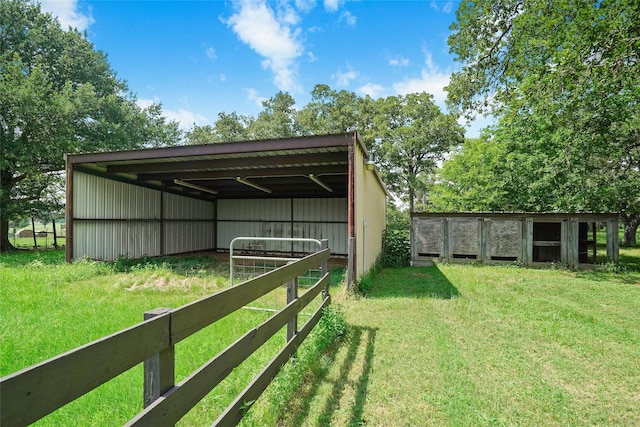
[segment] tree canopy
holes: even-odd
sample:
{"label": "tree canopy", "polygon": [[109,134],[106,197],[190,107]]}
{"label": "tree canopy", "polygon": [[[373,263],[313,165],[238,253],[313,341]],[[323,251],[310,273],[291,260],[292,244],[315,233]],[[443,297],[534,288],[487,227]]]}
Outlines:
{"label": "tree canopy", "polygon": [[11,248],[7,235],[9,219],[46,208],[46,200],[56,199],[46,194],[52,180],[59,179],[56,173],[64,168],[64,154],[85,151],[115,150],[169,144],[179,140],[180,132],[176,123],[168,123],[162,115],[159,106],[153,105],[144,110],[137,106],[135,97],[129,93],[126,84],[117,78],[103,53],[95,49],[84,34],[72,29],[62,30],[58,21],[49,14],[42,12],[39,5],[17,0],[3,0],[0,4],[0,252]]}
{"label": "tree canopy", "polygon": [[311,92],[311,101],[299,110],[295,106],[295,100],[287,93],[280,92],[263,103],[264,110],[255,118],[248,116],[239,116],[235,112],[220,114],[217,122],[212,126],[195,127],[186,134],[189,144],[291,137],[296,136],[342,133],[357,130],[376,161],[385,182],[398,199],[405,201],[412,211],[416,198],[424,199],[430,174],[449,149],[461,143],[464,131],[453,115],[443,113],[434,102],[432,95],[425,93],[391,96],[374,100],[367,96],[361,97],[350,91],[331,89],[327,84],[317,84]]}
{"label": "tree canopy", "polygon": [[[460,71],[453,74],[449,87],[448,103],[451,108],[470,115],[480,111],[493,113],[498,120],[493,132],[493,141],[504,148],[506,164],[498,178],[506,184],[508,206],[522,210],[619,211],[626,224],[637,227],[640,211],[640,106],[639,62],[640,58],[640,4],[636,1],[615,0],[579,1],[466,0],[461,2],[449,41],[451,51],[463,65]],[[629,239],[636,234],[634,228],[626,233]]]}

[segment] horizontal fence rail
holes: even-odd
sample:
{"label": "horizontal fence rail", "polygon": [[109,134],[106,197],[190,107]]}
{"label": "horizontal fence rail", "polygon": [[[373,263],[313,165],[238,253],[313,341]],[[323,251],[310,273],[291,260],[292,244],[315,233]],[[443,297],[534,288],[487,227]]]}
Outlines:
{"label": "horizontal fence rail", "polygon": [[[173,426],[231,372],[285,325],[294,326],[287,334],[287,343],[256,378],[220,416],[214,425],[227,426],[236,424],[252,401],[263,392],[281,367],[303,341],[321,317],[323,308],[330,304],[327,264],[330,254],[329,249],[324,249],[260,276],[175,309],[159,309],[144,315],[148,320],[0,379],[0,426],[24,426],[34,422],[137,365],[145,362],[145,409],[130,421],[126,426]],[[213,357],[179,384],[174,384],[174,345],[184,339],[286,283],[297,283],[297,277],[309,270],[322,265],[322,277],[299,298],[296,289],[288,293],[287,305],[261,324],[250,330],[224,350]],[[298,313],[322,293],[322,301],[317,309],[300,329],[296,331]]]}

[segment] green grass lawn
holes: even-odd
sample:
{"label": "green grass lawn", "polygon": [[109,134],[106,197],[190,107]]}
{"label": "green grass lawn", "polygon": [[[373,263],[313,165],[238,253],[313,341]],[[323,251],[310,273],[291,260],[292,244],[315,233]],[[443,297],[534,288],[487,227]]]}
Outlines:
{"label": "green grass lawn", "polygon": [[[286,386],[277,383],[255,404],[245,425],[315,426],[439,426],[640,425],[640,248],[621,248],[621,267],[607,265],[590,271],[526,269],[517,267],[440,264],[433,267],[386,269],[373,278],[367,297],[339,293],[339,274],[333,285],[334,303],[344,311],[349,325],[349,334],[307,369],[303,383],[283,405],[270,404]],[[228,285],[228,265],[197,257],[123,261],[112,264],[85,261],[67,265],[61,251],[0,255],[0,377],[141,321],[143,312],[157,307],[177,307]],[[121,425],[141,409],[142,371],[139,366],[36,424],[94,426]],[[264,313],[243,309],[238,316],[210,327],[179,345],[177,351],[178,381],[246,330],[265,319]],[[186,426],[208,425],[283,343],[279,335],[198,405],[180,424]]]}
{"label": "green grass lawn", "polygon": [[[325,368],[310,377],[300,400],[293,401],[281,425],[456,426],[638,426],[640,422],[640,271],[627,266],[627,272],[549,270],[452,264],[431,267],[382,270],[374,279],[367,297],[347,297],[340,302],[346,312],[351,331],[346,340],[328,355]],[[640,260],[640,248],[622,249],[623,260]]]}
{"label": "green grass lawn", "polygon": [[[135,261],[121,260],[113,264],[85,261],[65,264],[63,251],[32,251],[0,255],[0,377],[9,374],[140,322],[145,311],[160,307],[176,308],[228,286],[228,265],[207,257],[159,258]],[[39,421],[35,425],[50,426],[72,425],[91,426],[116,426],[124,424],[142,409],[142,367],[138,366]],[[240,310],[176,345],[176,381],[180,381],[251,328],[266,320],[272,313],[253,310]],[[286,342],[284,328],[228,377],[181,421],[181,425],[209,425]],[[266,296],[256,304],[268,307],[286,301],[286,289],[277,289],[274,295]],[[274,418],[268,401],[256,412],[262,421]]]}

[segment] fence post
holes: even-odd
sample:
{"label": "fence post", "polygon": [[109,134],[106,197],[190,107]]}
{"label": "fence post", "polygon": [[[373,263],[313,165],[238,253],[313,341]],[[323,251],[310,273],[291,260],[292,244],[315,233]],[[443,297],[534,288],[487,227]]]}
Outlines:
{"label": "fence post", "polygon": [[[287,283],[287,305],[293,301],[298,298],[298,279],[297,277]],[[288,321],[287,328],[287,343],[297,334],[297,313]]]}
{"label": "fence post", "polygon": [[[326,260],[322,262],[321,267],[321,277],[325,275],[328,271],[328,261]],[[328,248],[328,239],[322,239],[321,241],[320,250],[323,250]],[[327,298],[326,297],[329,293],[329,288],[330,284],[327,284],[327,286],[325,290],[323,290],[323,298]]]}
{"label": "fence post", "polygon": [[[174,346],[172,345],[159,353],[152,356],[143,362],[144,378],[143,407],[146,408],[175,385],[175,357]],[[172,309],[167,308],[158,308],[144,313],[144,321],[164,314]]]}

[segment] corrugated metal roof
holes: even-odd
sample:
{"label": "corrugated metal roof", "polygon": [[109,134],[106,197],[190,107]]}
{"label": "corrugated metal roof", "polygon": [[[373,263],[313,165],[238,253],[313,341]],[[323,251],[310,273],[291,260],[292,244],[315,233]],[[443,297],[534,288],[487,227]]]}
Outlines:
{"label": "corrugated metal roof", "polygon": [[285,197],[347,197],[349,147],[357,143],[362,144],[355,132],[344,134],[194,146],[171,147],[154,149],[70,155],[67,160],[73,167],[88,173],[175,193],[206,199]]}

